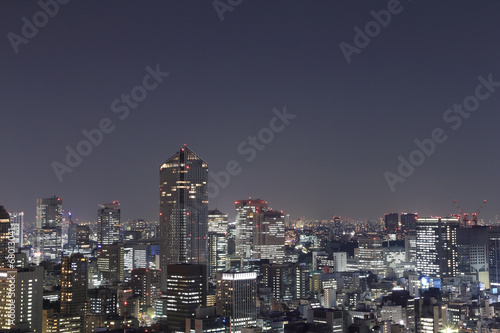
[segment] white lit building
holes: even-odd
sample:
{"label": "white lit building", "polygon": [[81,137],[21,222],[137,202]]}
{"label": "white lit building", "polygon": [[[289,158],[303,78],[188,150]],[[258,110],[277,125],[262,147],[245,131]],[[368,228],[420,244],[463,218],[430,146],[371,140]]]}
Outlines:
{"label": "white lit building", "polygon": [[231,332],[236,333],[241,332],[242,328],[255,326],[257,317],[257,305],[256,301],[257,295],[257,274],[253,272],[231,273],[233,272],[222,272],[217,274],[217,314],[230,319]]}

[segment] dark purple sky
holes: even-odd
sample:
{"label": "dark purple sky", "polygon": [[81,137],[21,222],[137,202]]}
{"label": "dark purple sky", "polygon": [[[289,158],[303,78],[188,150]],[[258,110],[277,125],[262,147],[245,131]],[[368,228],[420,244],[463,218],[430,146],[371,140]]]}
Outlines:
{"label": "dark purple sky", "polygon": [[[370,12],[386,9],[389,1],[244,0],[220,20],[211,1],[120,1],[74,0],[59,7],[59,12],[14,52],[8,33],[22,36],[23,16],[31,22],[41,8],[35,1],[0,1],[1,61],[0,109],[2,113],[0,181],[0,201],[9,211],[24,210],[29,221],[35,217],[35,198],[57,195],[63,198],[65,210],[82,220],[95,220],[98,203],[120,200],[123,219],[158,219],[158,166],[186,143],[208,162],[210,171],[220,172],[231,159],[239,162],[243,170],[209,204],[234,215],[234,200],[251,196],[267,200],[271,206],[295,217],[326,218],[338,215],[360,219],[375,219],[390,211],[416,211],[423,215],[444,215],[455,212],[452,198],[469,211],[477,209],[484,198],[488,200],[481,217],[492,219],[499,213],[500,201],[499,156],[500,86],[455,130],[442,118],[448,108],[474,94],[481,75],[500,82],[499,1],[402,0],[390,22],[347,62],[339,46],[342,41],[353,45],[356,25],[361,28],[374,19]],[[74,148],[84,137],[81,131],[96,128],[104,117],[110,119],[115,129],[59,183],[51,165],[55,161],[64,163],[67,145]],[[403,183],[397,183],[393,193],[384,178],[384,171],[397,172],[399,154],[407,158],[416,147],[414,140],[429,138],[434,128],[442,128],[447,137]],[[275,108],[282,110],[285,105],[290,114],[298,115],[250,162],[238,150],[238,145],[268,126]],[[161,71],[171,73],[122,121],[123,112],[113,113],[111,103],[142,83],[148,66],[154,69],[158,63]]]}

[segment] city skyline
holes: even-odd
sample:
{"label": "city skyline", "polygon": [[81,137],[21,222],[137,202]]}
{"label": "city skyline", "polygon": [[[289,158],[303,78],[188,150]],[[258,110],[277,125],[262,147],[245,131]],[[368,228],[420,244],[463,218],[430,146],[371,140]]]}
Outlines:
{"label": "city skyline", "polygon": [[[360,1],[355,3],[246,1],[222,14],[210,2],[154,1],[89,3],[74,0],[64,5],[29,37],[23,29],[23,17],[32,23],[34,15],[42,9],[37,2],[2,2],[4,19],[0,21],[3,77],[1,93],[4,115],[9,124],[0,135],[0,150],[11,159],[1,165],[0,202],[10,212],[24,212],[24,223],[35,222],[35,200],[56,195],[64,199],[65,213],[71,211],[77,221],[96,221],[95,204],[120,200],[123,220],[158,220],[157,169],[163,158],[186,142],[207,161],[216,196],[209,199],[209,208],[229,213],[233,220],[233,201],[250,197],[265,199],[294,218],[330,219],[337,215],[358,220],[377,219],[390,212],[417,212],[422,216],[458,214],[451,200],[456,199],[465,211],[473,213],[485,199],[489,200],[478,219],[496,219],[500,205],[496,130],[500,74],[497,70],[500,47],[494,42],[499,23],[494,14],[500,9],[500,4],[491,1],[480,5],[463,1],[420,1],[380,2]],[[228,182],[212,176],[229,170],[233,172]],[[13,34],[25,39],[17,44]],[[380,13],[390,10],[390,19]],[[376,30],[367,33],[367,24]],[[179,125],[189,120],[190,126]]]}

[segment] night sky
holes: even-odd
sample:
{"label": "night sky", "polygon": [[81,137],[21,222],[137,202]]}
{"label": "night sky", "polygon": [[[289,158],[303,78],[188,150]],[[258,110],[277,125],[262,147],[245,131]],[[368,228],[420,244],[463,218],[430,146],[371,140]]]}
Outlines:
{"label": "night sky", "polygon": [[[27,222],[34,219],[36,197],[62,196],[65,210],[81,221],[97,219],[97,204],[120,200],[123,220],[138,218],[157,220],[159,205],[159,165],[186,144],[207,162],[212,173],[223,171],[230,160],[238,161],[241,170],[219,194],[210,199],[210,206],[234,215],[234,200],[251,197],[264,199],[293,218],[328,219],[335,215],[361,220],[378,218],[391,211],[417,212],[422,216],[456,214],[453,198],[469,213],[475,210],[487,199],[480,217],[493,220],[500,210],[500,142],[500,83],[479,87],[481,80],[500,81],[500,1],[426,0],[377,1],[305,0],[245,0],[221,14],[223,22],[210,0],[149,1],[118,1],[74,0],[60,6],[53,18],[36,13],[42,10],[37,1],[0,1],[1,58],[0,105],[2,120],[0,135],[0,202],[10,211],[25,211]],[[98,128],[103,121],[108,131],[96,147],[59,180],[53,168],[54,162],[65,164],[67,145],[74,150],[85,137],[82,131]],[[429,156],[417,152],[412,155],[420,165],[391,190],[383,173],[398,175],[399,155],[407,160],[417,146],[413,141],[431,138],[435,128],[447,140],[436,144]],[[359,46],[347,62],[340,45],[355,47],[355,26],[364,31],[366,24],[388,6],[394,12],[385,27],[369,23],[372,37],[356,39]],[[237,146],[250,147],[248,137],[260,134],[268,141],[249,163],[250,153],[240,154]],[[270,139],[269,122],[284,108],[293,119]],[[447,110],[467,100],[475,111],[463,115]],[[23,24],[34,22],[33,14],[41,26],[27,38],[23,37]],[[123,93],[130,95],[133,90],[142,100],[132,107],[120,100]],[[144,76],[157,70],[164,74],[145,81],[151,90],[142,89]],[[475,97],[478,89],[482,101]]]}

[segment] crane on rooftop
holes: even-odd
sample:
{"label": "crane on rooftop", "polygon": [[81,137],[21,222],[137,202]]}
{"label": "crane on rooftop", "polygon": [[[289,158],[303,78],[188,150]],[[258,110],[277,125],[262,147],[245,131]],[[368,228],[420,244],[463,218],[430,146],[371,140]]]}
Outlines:
{"label": "crane on rooftop", "polygon": [[[461,219],[462,227],[471,227],[471,222],[469,219],[469,213],[463,212],[462,208],[460,207],[456,201],[457,200],[453,200],[454,205],[456,206],[459,211],[459,212]],[[473,213],[472,214],[472,221],[476,226],[478,223],[477,216],[479,215],[480,211],[484,206],[487,200],[484,200],[481,205],[479,209],[478,209]]]}

